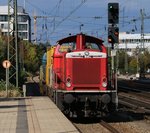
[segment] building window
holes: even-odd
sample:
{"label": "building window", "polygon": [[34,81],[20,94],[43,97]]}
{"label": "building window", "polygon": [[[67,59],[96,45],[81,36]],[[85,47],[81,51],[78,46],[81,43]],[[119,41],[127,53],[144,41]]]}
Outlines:
{"label": "building window", "polygon": [[8,24],[1,24],[1,29],[8,29]]}
{"label": "building window", "polygon": [[4,24],[1,24],[1,29],[4,29]]}
{"label": "building window", "polygon": [[26,30],[27,32],[27,24],[18,24],[18,30]]}
{"label": "building window", "polygon": [[19,38],[23,39],[27,39],[27,32],[18,32],[18,34]]}
{"label": "building window", "polygon": [[125,41],[126,40],[122,39],[122,43],[125,43]]}
{"label": "building window", "polygon": [[7,22],[8,20],[8,16],[6,15],[0,15],[0,21],[4,21]]}
{"label": "building window", "polygon": [[19,16],[17,18],[19,23],[20,22],[27,22],[28,18],[28,16],[24,15]]}
{"label": "building window", "polygon": [[2,32],[2,35],[7,36],[8,34],[8,32]]}

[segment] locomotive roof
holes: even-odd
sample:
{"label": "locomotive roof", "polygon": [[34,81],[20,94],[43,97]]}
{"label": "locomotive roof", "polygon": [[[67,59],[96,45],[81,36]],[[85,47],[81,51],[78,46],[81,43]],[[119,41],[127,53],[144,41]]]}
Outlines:
{"label": "locomotive roof", "polygon": [[86,35],[81,33],[82,34],[78,34],[73,36],[69,36],[58,41],[56,42],[58,43],[62,44],[60,43],[70,42],[74,41],[75,43],[77,35],[81,35],[85,36],[87,41],[90,42],[99,42],[100,44],[104,42],[104,41],[100,39],[93,36]]}

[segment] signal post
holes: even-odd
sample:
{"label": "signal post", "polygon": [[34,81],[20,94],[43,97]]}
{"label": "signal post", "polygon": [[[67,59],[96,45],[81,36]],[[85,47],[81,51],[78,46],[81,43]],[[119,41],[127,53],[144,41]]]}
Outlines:
{"label": "signal post", "polygon": [[8,97],[8,86],[9,82],[8,75],[8,70],[11,65],[10,61],[8,60],[4,60],[2,64],[3,66],[6,70],[6,97]]}
{"label": "signal post", "polygon": [[108,43],[112,44],[111,45],[111,87],[115,89],[116,91],[116,109],[118,105],[117,85],[117,75],[118,63],[115,63],[115,59],[118,60],[116,55],[117,51],[116,46],[115,48],[115,44],[118,45],[119,41],[119,25],[118,27],[119,19],[119,3],[108,3]]}

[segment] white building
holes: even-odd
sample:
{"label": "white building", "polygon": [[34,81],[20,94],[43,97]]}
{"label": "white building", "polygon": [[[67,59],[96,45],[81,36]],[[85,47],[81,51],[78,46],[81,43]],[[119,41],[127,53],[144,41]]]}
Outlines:
{"label": "white building", "polygon": [[[119,49],[126,49],[126,48],[130,51],[135,50],[137,48],[143,48],[141,45],[141,34],[134,34],[123,32],[124,33],[119,33]],[[146,33],[145,35],[144,33],[144,42],[143,40],[144,44],[144,48],[146,49],[149,49],[150,51],[150,33]]]}
{"label": "white building", "polygon": [[[143,48],[141,45],[141,34],[137,34],[122,32],[123,33],[119,33],[119,49],[127,49],[125,48],[130,49],[136,49],[137,47],[139,48]],[[144,36],[144,48],[148,49],[146,48],[150,49],[150,33],[145,33]]]}
{"label": "white building", "polygon": [[[17,11],[18,11],[17,16],[18,14],[18,37],[24,40],[28,40],[31,41],[31,20],[29,14],[25,12],[26,11],[22,8],[24,7],[18,6]],[[8,6],[0,6],[0,28],[1,34],[6,35],[7,35],[8,31]],[[10,25],[11,30],[13,26],[13,25],[14,24]],[[12,10],[11,11],[12,13]]]}

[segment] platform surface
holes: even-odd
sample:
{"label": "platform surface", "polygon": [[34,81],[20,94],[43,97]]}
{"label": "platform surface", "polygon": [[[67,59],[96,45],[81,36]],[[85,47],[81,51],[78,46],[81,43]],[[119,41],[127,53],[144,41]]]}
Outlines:
{"label": "platform surface", "polygon": [[0,98],[0,133],[78,133],[78,131],[73,125],[62,113],[51,100],[47,97],[29,97],[25,98],[7,98],[9,99],[4,98]]}

